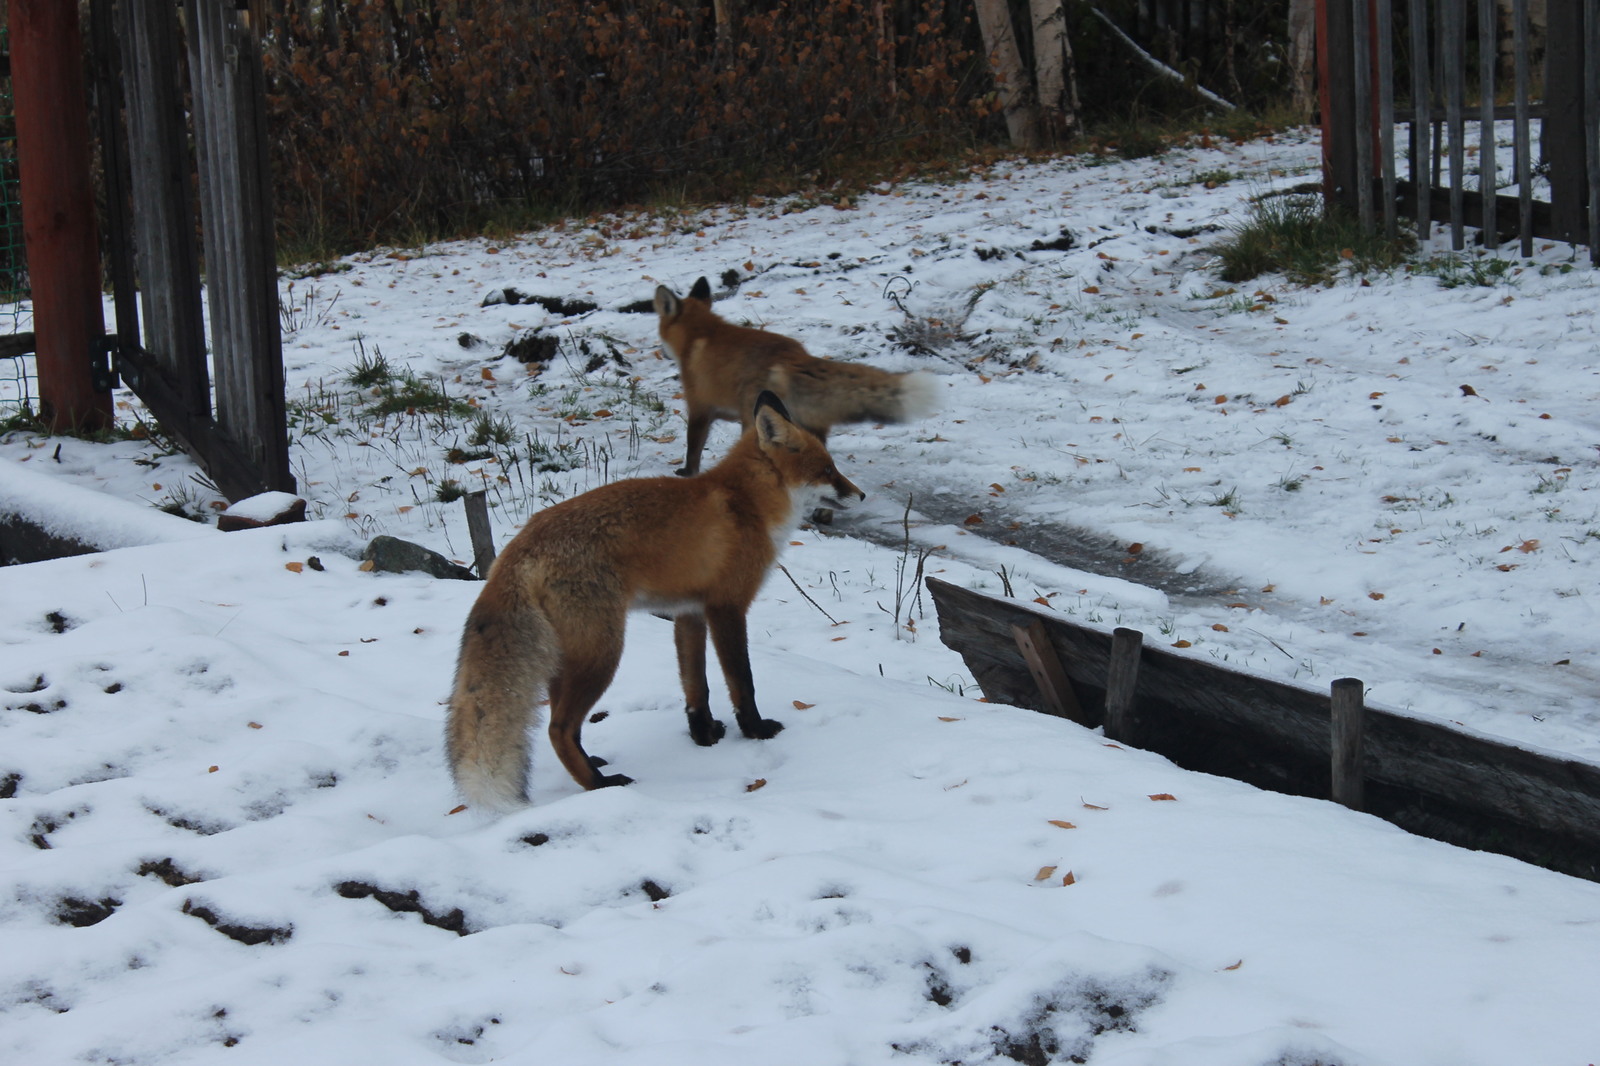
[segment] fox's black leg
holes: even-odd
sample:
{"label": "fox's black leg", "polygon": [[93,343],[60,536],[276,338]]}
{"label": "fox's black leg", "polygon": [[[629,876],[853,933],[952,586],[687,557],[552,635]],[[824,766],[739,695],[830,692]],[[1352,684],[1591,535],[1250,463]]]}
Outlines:
{"label": "fox's black leg", "polygon": [[674,634],[682,686],[685,695],[689,732],[696,743],[702,746],[713,745],[725,735],[725,725],[711,715],[709,708],[709,693],[706,675],[706,642],[707,624],[704,616],[697,614],[680,614],[674,619],[675,629]]}
{"label": "fox's black leg", "polygon": [[745,736],[754,739],[769,739],[783,729],[782,723],[775,720],[762,718],[756,705],[752,673],[749,662],[745,612],[741,607],[707,607],[706,616],[711,636],[728,686],[738,725]]}
{"label": "fox's black leg", "polygon": [[693,476],[699,472],[700,462],[712,419],[709,413],[696,413],[691,410],[687,422],[686,457],[684,466],[676,472],[682,476]]}

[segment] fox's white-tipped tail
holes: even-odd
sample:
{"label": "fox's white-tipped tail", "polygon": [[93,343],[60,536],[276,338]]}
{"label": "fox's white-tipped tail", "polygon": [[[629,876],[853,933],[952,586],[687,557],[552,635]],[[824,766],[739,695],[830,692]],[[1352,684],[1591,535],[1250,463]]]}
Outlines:
{"label": "fox's white-tipped tail", "polygon": [[455,782],[461,796],[469,810],[485,815],[504,815],[531,805],[525,793],[517,790],[511,782],[479,763],[455,766]]}
{"label": "fox's white-tipped tail", "polygon": [[529,805],[527,792],[531,761],[529,730],[538,720],[536,700],[559,664],[559,647],[554,628],[540,609],[516,587],[514,577],[496,565],[465,626],[447,720],[445,752],[456,786],[469,808],[488,814],[506,813]]}
{"label": "fox's white-tipped tail", "polygon": [[935,376],[925,371],[914,371],[904,375],[900,382],[900,399],[902,411],[902,421],[912,421],[926,417],[937,412],[939,383]]}

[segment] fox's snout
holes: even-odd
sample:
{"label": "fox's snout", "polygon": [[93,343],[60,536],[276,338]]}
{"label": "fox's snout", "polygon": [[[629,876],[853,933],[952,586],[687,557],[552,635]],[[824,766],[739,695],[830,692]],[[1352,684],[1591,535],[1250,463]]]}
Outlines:
{"label": "fox's snout", "polygon": [[825,498],[830,505],[842,508],[849,506],[847,500],[853,498],[857,501],[864,500],[867,496],[859,487],[841,475],[836,474],[831,484],[830,490]]}

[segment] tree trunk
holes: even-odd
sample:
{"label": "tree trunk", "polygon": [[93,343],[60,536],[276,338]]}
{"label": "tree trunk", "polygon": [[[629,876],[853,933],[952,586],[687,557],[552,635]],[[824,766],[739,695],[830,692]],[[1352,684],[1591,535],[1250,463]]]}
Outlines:
{"label": "tree trunk", "polygon": [[1011,142],[1015,147],[1029,149],[1038,145],[1038,109],[1032,98],[1031,84],[1023,64],[1006,0],[974,0],[984,47],[993,74]]}
{"label": "tree trunk", "polygon": [[1302,119],[1308,119],[1316,109],[1315,0],[1290,0],[1288,16],[1288,46],[1293,106]]}
{"label": "tree trunk", "polygon": [[1050,142],[1060,144],[1077,132],[1079,102],[1071,46],[1067,31],[1062,0],[1030,0],[1035,58],[1035,79],[1044,135]]}

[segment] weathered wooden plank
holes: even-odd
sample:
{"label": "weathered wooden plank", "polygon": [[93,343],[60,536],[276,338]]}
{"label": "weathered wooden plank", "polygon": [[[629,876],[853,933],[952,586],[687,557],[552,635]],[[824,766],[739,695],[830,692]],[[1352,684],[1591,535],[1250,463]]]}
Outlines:
{"label": "weathered wooden plank", "polygon": [[[124,336],[119,325],[119,344],[142,346],[162,368],[187,412],[210,412],[211,399],[200,291],[200,278],[182,87],[178,20],[175,6],[163,0],[120,0],[116,7],[126,102],[133,230],[143,310],[143,341],[138,330]],[[157,412],[157,417],[169,421],[167,412]]]}
{"label": "weathered wooden plank", "polygon": [[1355,104],[1348,89],[1355,79],[1353,0],[1338,0],[1317,6],[1319,47],[1319,87],[1323,134],[1323,180],[1325,201],[1355,211],[1357,207],[1357,183],[1366,179],[1358,170]]}
{"label": "weathered wooden plank", "polygon": [[1531,95],[1530,83],[1531,79],[1530,36],[1528,0],[1513,0],[1514,140],[1513,149],[1518,190],[1520,253],[1524,258],[1532,256],[1534,235],[1533,218],[1531,144],[1529,107]]}
{"label": "weathered wooden plank", "polygon": [[[1588,236],[1586,201],[1588,193],[1584,105],[1553,107],[1541,124],[1541,157],[1548,166],[1553,223],[1558,240],[1573,244],[1586,243]],[[1548,4],[1544,80],[1548,92],[1559,92],[1566,100],[1581,100],[1585,64],[1584,47],[1585,40],[1584,15],[1580,0],[1552,0]]]}
{"label": "weathered wooden plank", "polygon": [[[1507,239],[1512,235],[1524,233],[1529,241],[1535,238],[1555,239],[1549,204],[1541,201],[1529,201],[1526,205],[1526,220],[1519,222],[1523,205],[1518,197],[1500,195],[1495,198],[1496,207],[1495,211],[1496,241]],[[1420,197],[1434,218],[1448,217],[1449,205],[1449,190],[1442,188],[1421,189]],[[1485,226],[1482,197],[1475,192],[1465,197],[1463,205],[1463,217],[1467,225],[1481,227]],[[1408,180],[1397,183],[1397,196],[1404,200],[1417,196],[1417,191]]]}
{"label": "weathered wooden plank", "polygon": [[1379,177],[1385,236],[1393,240],[1398,233],[1395,156],[1394,146],[1395,120],[1392,0],[1376,0],[1376,62],[1377,72]]}
{"label": "weathered wooden plank", "polygon": [[1431,232],[1428,190],[1432,182],[1428,164],[1428,145],[1432,119],[1430,92],[1427,8],[1426,0],[1409,0],[1411,34],[1412,110],[1410,129],[1409,173],[1415,202],[1414,214],[1419,239],[1426,239]]}
{"label": "weathered wooden plank", "polygon": [[1479,176],[1478,185],[1482,209],[1481,240],[1491,250],[1497,247],[1497,203],[1496,198],[1497,178],[1496,141],[1494,125],[1496,116],[1495,95],[1495,81],[1497,50],[1494,45],[1497,36],[1498,0],[1478,0],[1479,15],[1478,30],[1479,54]]}
{"label": "weathered wooden plank", "polygon": [[1011,629],[1014,641],[1037,687],[1045,712],[1083,724],[1088,724],[1086,715],[1074,691],[1072,684],[1053,647],[1048,633],[1042,623],[1036,620],[1026,625],[1013,625]]}
{"label": "weathered wooden plank", "polygon": [[271,189],[263,126],[265,109],[259,47],[250,28],[248,11],[206,0],[185,0],[201,186],[213,352],[217,386],[217,426],[252,458],[269,488],[295,491],[288,460]]}
{"label": "weathered wooden plank", "polygon": [[[1468,846],[1495,850],[1600,881],[1600,766],[1533,751],[1387,709],[1367,707],[1363,748],[1366,807],[1369,811],[1411,829]],[[1148,644],[1142,649],[1136,687],[1139,745],[1161,753],[1183,766],[1232,776],[1281,791],[1326,798],[1331,787],[1331,694],[1239,672]],[[939,614],[942,641],[961,655],[988,699],[1038,709],[1040,696],[1015,647],[1012,626],[1044,625],[1092,725],[1104,721],[1113,637],[1021,602],[1001,600],[929,577],[926,582]]]}
{"label": "weathered wooden plank", "polygon": [[1600,0],[1584,0],[1585,57],[1584,80],[1586,163],[1588,172],[1588,238],[1591,262],[1600,267]]}
{"label": "weathered wooden plank", "polygon": [[1459,251],[1465,249],[1465,186],[1464,182],[1465,156],[1465,23],[1462,3],[1458,1],[1441,4],[1440,15],[1441,48],[1440,63],[1444,87],[1448,135],[1450,227],[1452,249]]}
{"label": "weathered wooden plank", "polygon": [[1372,25],[1367,0],[1348,0],[1353,9],[1351,16],[1352,46],[1352,77],[1350,88],[1353,99],[1352,115],[1355,158],[1355,180],[1357,216],[1364,231],[1371,232],[1374,228],[1373,186],[1370,179],[1374,172],[1373,145],[1373,125],[1374,95],[1372,53]]}

